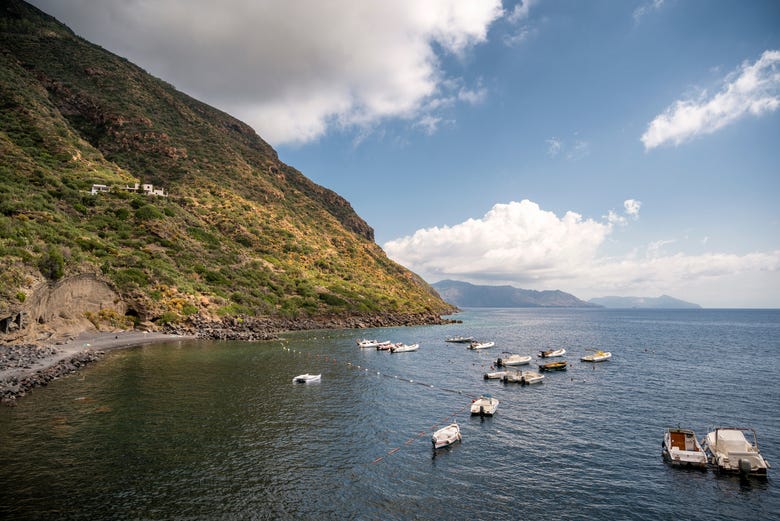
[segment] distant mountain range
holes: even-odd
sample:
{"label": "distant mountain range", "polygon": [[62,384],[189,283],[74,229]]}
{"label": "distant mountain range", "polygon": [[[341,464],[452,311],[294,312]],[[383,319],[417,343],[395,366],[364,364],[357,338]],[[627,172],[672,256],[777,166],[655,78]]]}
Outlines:
{"label": "distant mountain range", "polygon": [[541,291],[521,289],[506,285],[499,286],[479,285],[453,280],[445,280],[431,284],[444,301],[459,307],[568,307],[595,308],[599,307],[612,308],[673,309],[697,309],[701,306],[665,295],[658,297],[624,297],[612,296],[596,298],[584,301],[568,293],[558,290],[549,290]]}
{"label": "distant mountain range", "polygon": [[474,285],[469,283],[451,280],[445,280],[431,284],[445,301],[460,307],[599,307],[599,305],[586,302],[570,294],[557,290],[549,290],[541,291],[521,289],[506,285],[499,286]]}
{"label": "distant mountain range", "polygon": [[688,302],[665,295],[658,297],[628,297],[610,296],[591,299],[587,302],[597,305],[609,308],[632,308],[655,309],[701,309],[700,305]]}

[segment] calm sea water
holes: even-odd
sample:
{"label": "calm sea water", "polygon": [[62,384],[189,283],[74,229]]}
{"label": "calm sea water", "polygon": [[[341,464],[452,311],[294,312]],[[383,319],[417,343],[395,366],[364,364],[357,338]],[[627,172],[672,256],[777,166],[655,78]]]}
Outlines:
{"label": "calm sea water", "polygon": [[[187,341],[122,350],[79,373],[34,391],[14,408],[0,408],[0,515],[5,519],[464,519],[777,519],[780,514],[780,310],[574,310],[472,309],[459,314],[462,325],[310,332],[287,335],[283,341],[264,343]],[[757,429],[761,451],[774,466],[767,481],[748,480],[669,468],[660,459],[660,444],[665,426],[692,427],[701,438],[713,426],[750,426]],[[528,387],[483,380],[482,375],[504,351],[528,354],[564,346],[572,366],[567,372],[548,373],[543,384]],[[356,348],[355,338],[366,336],[422,344],[418,352],[396,354]],[[463,442],[433,453],[430,432],[454,420],[462,426]],[[470,417],[467,408],[472,398],[488,392],[502,401],[493,418]],[[461,334],[497,342],[494,348],[476,352],[443,339]],[[592,347],[613,351],[612,361],[594,365],[578,361]],[[293,385],[292,376],[307,372],[323,374],[320,384]]]}

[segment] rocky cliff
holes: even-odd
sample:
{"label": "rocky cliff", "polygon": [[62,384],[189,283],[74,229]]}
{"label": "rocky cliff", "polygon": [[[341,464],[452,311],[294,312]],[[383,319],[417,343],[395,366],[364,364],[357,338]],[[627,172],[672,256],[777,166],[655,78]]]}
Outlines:
{"label": "rocky cliff", "polygon": [[[4,0],[0,5],[0,320],[27,314],[38,329],[65,327],[181,326],[194,320],[220,322],[237,317],[263,317],[280,320],[315,320],[319,317],[429,317],[452,310],[423,279],[391,261],[373,241],[373,229],[356,214],[348,201],[280,161],[275,151],[246,124],[179,91],[126,60],[84,40],[51,17],[20,0]],[[137,187],[145,183],[155,190],[146,192]]]}

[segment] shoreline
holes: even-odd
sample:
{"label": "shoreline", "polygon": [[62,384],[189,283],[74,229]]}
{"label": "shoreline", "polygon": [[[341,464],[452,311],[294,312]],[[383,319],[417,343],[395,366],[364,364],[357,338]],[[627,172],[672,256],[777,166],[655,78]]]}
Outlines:
{"label": "shoreline", "polygon": [[17,345],[0,345],[0,404],[7,406],[15,406],[18,399],[24,397],[34,388],[47,385],[51,381],[75,372],[85,366],[102,358],[107,352],[136,346],[199,338],[195,335],[186,335],[132,330],[130,331],[108,332],[93,331],[81,333],[73,337],[54,342],[32,343]]}
{"label": "shoreline", "polygon": [[416,314],[393,314],[341,317],[335,316],[304,319],[285,319],[266,317],[254,317],[241,319],[231,318],[218,321],[209,321],[195,318],[188,323],[167,327],[161,331],[126,330],[117,332],[83,331],[71,337],[57,339],[55,334],[46,341],[22,344],[0,344],[0,405],[15,406],[18,399],[23,397],[35,387],[44,386],[51,381],[75,372],[87,365],[100,359],[109,351],[143,345],[195,339],[257,341],[276,340],[279,333],[318,329],[359,329],[398,326],[439,325],[460,322],[456,320],[444,319],[436,313],[421,313]]}

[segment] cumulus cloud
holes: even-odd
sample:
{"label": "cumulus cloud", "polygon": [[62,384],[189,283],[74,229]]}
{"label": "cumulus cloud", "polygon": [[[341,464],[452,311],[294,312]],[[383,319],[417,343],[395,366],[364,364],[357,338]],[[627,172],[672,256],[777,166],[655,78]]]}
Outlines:
{"label": "cumulus cloud", "polygon": [[539,205],[528,200],[504,204],[497,204],[480,219],[470,219],[460,224],[419,230],[415,234],[385,243],[384,248],[390,257],[418,272],[434,279],[452,277],[474,277],[488,279],[504,279],[519,278],[531,280],[543,277],[550,273],[577,271],[582,262],[593,257],[611,228],[609,224],[586,219],[574,212],[568,212],[560,218],[552,212],[542,210]]}
{"label": "cumulus cloud", "polygon": [[776,110],[780,105],[780,72],[777,67],[780,62],[780,50],[766,50],[755,63],[744,62],[738,70],[726,77],[723,88],[716,94],[709,97],[705,91],[697,100],[678,100],[652,121],[641,138],[646,150],[668,143],[679,145],[700,134],[712,133],[746,115],[759,116]]}
{"label": "cumulus cloud", "polygon": [[300,0],[285,3],[272,0],[158,0],[154,2],[128,2],[124,0],[33,0],[35,4],[70,25],[77,33],[125,57],[185,91],[243,119],[273,144],[310,141],[333,127],[368,125],[389,117],[416,119],[426,104],[437,97],[453,95],[454,99],[473,104],[485,95],[478,87],[449,93],[442,90],[446,79],[439,68],[438,51],[460,55],[472,46],[485,41],[490,24],[504,14],[500,0],[446,0],[375,2]]}
{"label": "cumulus cloud", "polygon": [[[653,241],[646,246],[643,254],[634,250],[624,255],[608,257],[600,254],[600,249],[614,229],[614,224],[627,224],[626,218],[611,211],[602,221],[592,220],[570,211],[560,217],[529,200],[497,204],[481,218],[468,220],[459,224],[418,230],[412,235],[387,242],[383,247],[389,256],[432,282],[449,278],[481,284],[509,284],[528,289],[562,289],[583,298],[613,294],[639,294],[651,296],[666,293],[684,297],[686,288],[701,287],[701,291],[710,291],[713,284],[735,277],[772,272],[775,281],[780,270],[780,251],[748,253],[744,255],[717,253],[694,255],[666,252],[666,248],[677,242],[673,239]],[[624,204],[627,215],[636,215],[641,203],[629,198]]]}

